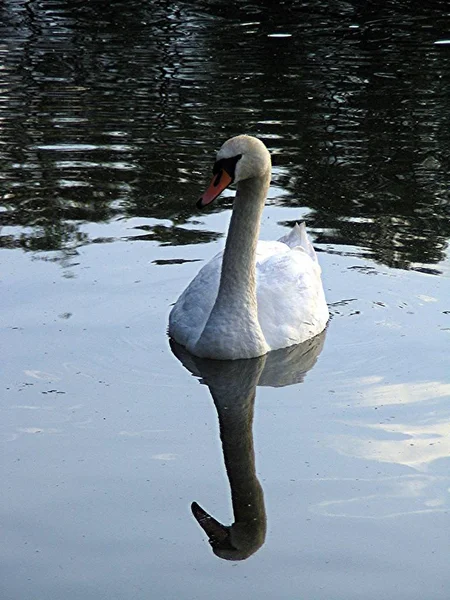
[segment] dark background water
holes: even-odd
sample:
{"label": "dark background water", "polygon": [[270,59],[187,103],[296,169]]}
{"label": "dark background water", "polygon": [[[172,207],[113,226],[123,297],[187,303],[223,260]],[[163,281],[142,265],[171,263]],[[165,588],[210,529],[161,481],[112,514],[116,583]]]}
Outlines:
{"label": "dark background water", "polygon": [[[449,600],[450,323],[449,196],[450,108],[450,9],[448,1],[212,1],[183,2],[0,0],[0,445],[1,498],[0,599],[179,599],[338,600]],[[255,394],[249,383],[257,379],[258,364],[233,372],[210,372],[178,353],[186,369],[172,355],[166,332],[169,308],[201,265],[222,247],[231,205],[230,194],[201,214],[194,205],[209,178],[215,152],[227,137],[240,133],[260,135],[273,154],[273,179],[260,237],[276,240],[293,221],[304,218],[317,249],[332,319],[315,355],[269,358]],[[254,537],[249,560],[226,562],[214,555],[189,508],[193,500],[227,525],[241,513],[250,517]],[[205,381],[228,392],[213,403]]]}
{"label": "dark background water", "polygon": [[29,250],[60,250],[64,255],[93,240],[79,229],[80,222],[102,222],[121,215],[170,219],[170,224],[150,226],[140,234],[163,243],[200,243],[211,236],[180,227],[193,215],[192,203],[209,168],[212,154],[227,137],[243,132],[261,136],[274,155],[274,183],[285,191],[273,203],[310,207],[308,224],[319,232],[318,241],[357,245],[379,262],[398,267],[433,265],[442,258],[450,232],[448,175],[450,147],[450,45],[435,43],[448,38],[449,12],[448,2],[375,1],[237,2],[206,1],[190,2],[81,2],[4,0],[0,9],[1,33],[0,133],[2,225],[9,226],[0,237],[1,247],[19,247]]}

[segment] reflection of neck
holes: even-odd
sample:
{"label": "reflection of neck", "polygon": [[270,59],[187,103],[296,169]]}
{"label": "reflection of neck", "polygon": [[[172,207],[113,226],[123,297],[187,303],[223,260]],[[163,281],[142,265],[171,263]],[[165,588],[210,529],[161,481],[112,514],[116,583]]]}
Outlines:
{"label": "reflection of neck", "polygon": [[246,527],[249,531],[255,527],[259,528],[265,521],[265,515],[262,489],[256,475],[255,460],[252,428],[255,393],[250,397],[245,404],[238,407],[239,414],[236,419],[234,407],[219,413],[220,432],[225,464],[232,494],[232,500],[235,525]]}
{"label": "reflection of neck", "polygon": [[257,359],[241,361],[233,361],[238,368],[232,368],[227,376],[207,381],[212,396],[218,413],[224,459],[231,490],[234,519],[234,523],[229,530],[230,540],[233,550],[228,557],[225,552],[215,552],[225,558],[245,558],[255,552],[264,542],[266,530],[266,519],[263,492],[256,474],[252,427],[256,386],[265,363],[265,357]]}

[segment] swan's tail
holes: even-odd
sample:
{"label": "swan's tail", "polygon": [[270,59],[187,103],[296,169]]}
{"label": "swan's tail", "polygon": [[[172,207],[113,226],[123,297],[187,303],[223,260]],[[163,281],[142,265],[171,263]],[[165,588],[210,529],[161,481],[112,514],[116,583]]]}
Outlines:
{"label": "swan's tail", "polygon": [[305,223],[303,222],[299,224],[297,222],[289,233],[279,239],[279,241],[284,243],[293,249],[296,248],[301,247],[314,261],[318,262],[317,256],[313,246],[308,237],[306,230]]}

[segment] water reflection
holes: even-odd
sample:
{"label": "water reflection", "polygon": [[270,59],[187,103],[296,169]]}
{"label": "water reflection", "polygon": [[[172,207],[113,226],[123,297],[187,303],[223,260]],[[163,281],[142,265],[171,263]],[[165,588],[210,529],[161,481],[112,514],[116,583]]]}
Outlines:
{"label": "water reflection", "polygon": [[266,532],[266,516],[263,492],[256,473],[252,428],[256,387],[261,386],[281,387],[300,383],[316,362],[325,342],[325,331],[314,338],[300,345],[272,352],[264,356],[248,360],[222,361],[202,359],[191,354],[183,347],[171,341],[171,347],[174,354],[193,375],[201,378],[201,383],[208,386],[218,414],[223,455],[231,490],[234,522],[231,526],[224,526],[195,502],[191,505],[194,516],[207,535],[214,553],[221,558],[229,560],[243,560],[255,553],[264,544]]}
{"label": "water reflection", "polygon": [[[445,39],[448,15],[447,2],[376,3],[309,1],[282,4],[239,1],[231,4],[210,0],[185,5],[161,0],[150,5],[135,1],[75,3],[64,0],[31,1],[5,0],[0,11],[4,30],[0,44],[2,75],[0,82],[1,225],[6,226],[0,238],[0,246],[30,250],[72,250],[93,240],[79,230],[81,223],[107,221],[122,215],[171,220],[166,230],[153,232],[147,239],[179,244],[181,226],[192,218],[192,199],[198,195],[198,176],[207,170],[203,157],[211,155],[224,139],[242,132],[261,136],[274,154],[276,203],[309,207],[308,224],[325,244],[353,244],[381,263],[404,268],[440,262],[450,235],[448,173],[450,114],[448,110],[450,59]],[[204,236],[191,241],[208,241]]]}
{"label": "water reflection", "polygon": [[[341,454],[367,460],[401,465],[409,467],[417,471],[426,472],[436,460],[450,458],[450,421],[447,415],[448,409],[445,404],[450,397],[450,383],[435,381],[414,381],[397,384],[384,384],[377,377],[365,381],[364,390],[358,398],[358,405],[370,408],[383,408],[383,416],[379,422],[352,422],[347,424],[367,431],[361,436],[348,435],[334,436],[331,442],[332,447]],[[407,421],[402,419],[401,409],[418,403],[436,408],[438,401],[444,404],[438,411],[430,409],[418,412],[417,421]],[[396,417],[386,413],[390,407],[396,407]]]}
{"label": "water reflection", "polygon": [[[336,499],[329,499],[319,502],[313,509],[315,513],[329,517],[375,520],[381,520],[402,517],[409,515],[422,515],[432,513],[448,513],[449,505],[449,492],[448,488],[450,479],[447,475],[430,475],[422,473],[415,473],[392,477],[379,477],[375,480],[368,478],[363,478],[343,480],[349,489],[348,497]],[[329,484],[331,489],[337,482],[330,479]],[[323,481],[324,486],[328,483]]]}

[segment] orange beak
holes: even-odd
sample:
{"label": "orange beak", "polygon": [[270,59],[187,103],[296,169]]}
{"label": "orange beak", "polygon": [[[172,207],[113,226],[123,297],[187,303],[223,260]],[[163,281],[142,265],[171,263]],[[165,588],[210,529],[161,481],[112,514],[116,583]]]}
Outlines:
{"label": "orange beak", "polygon": [[231,184],[233,180],[231,176],[222,168],[213,178],[209,186],[206,191],[202,195],[197,203],[197,208],[202,208],[209,204],[217,198],[223,190],[227,188]]}

